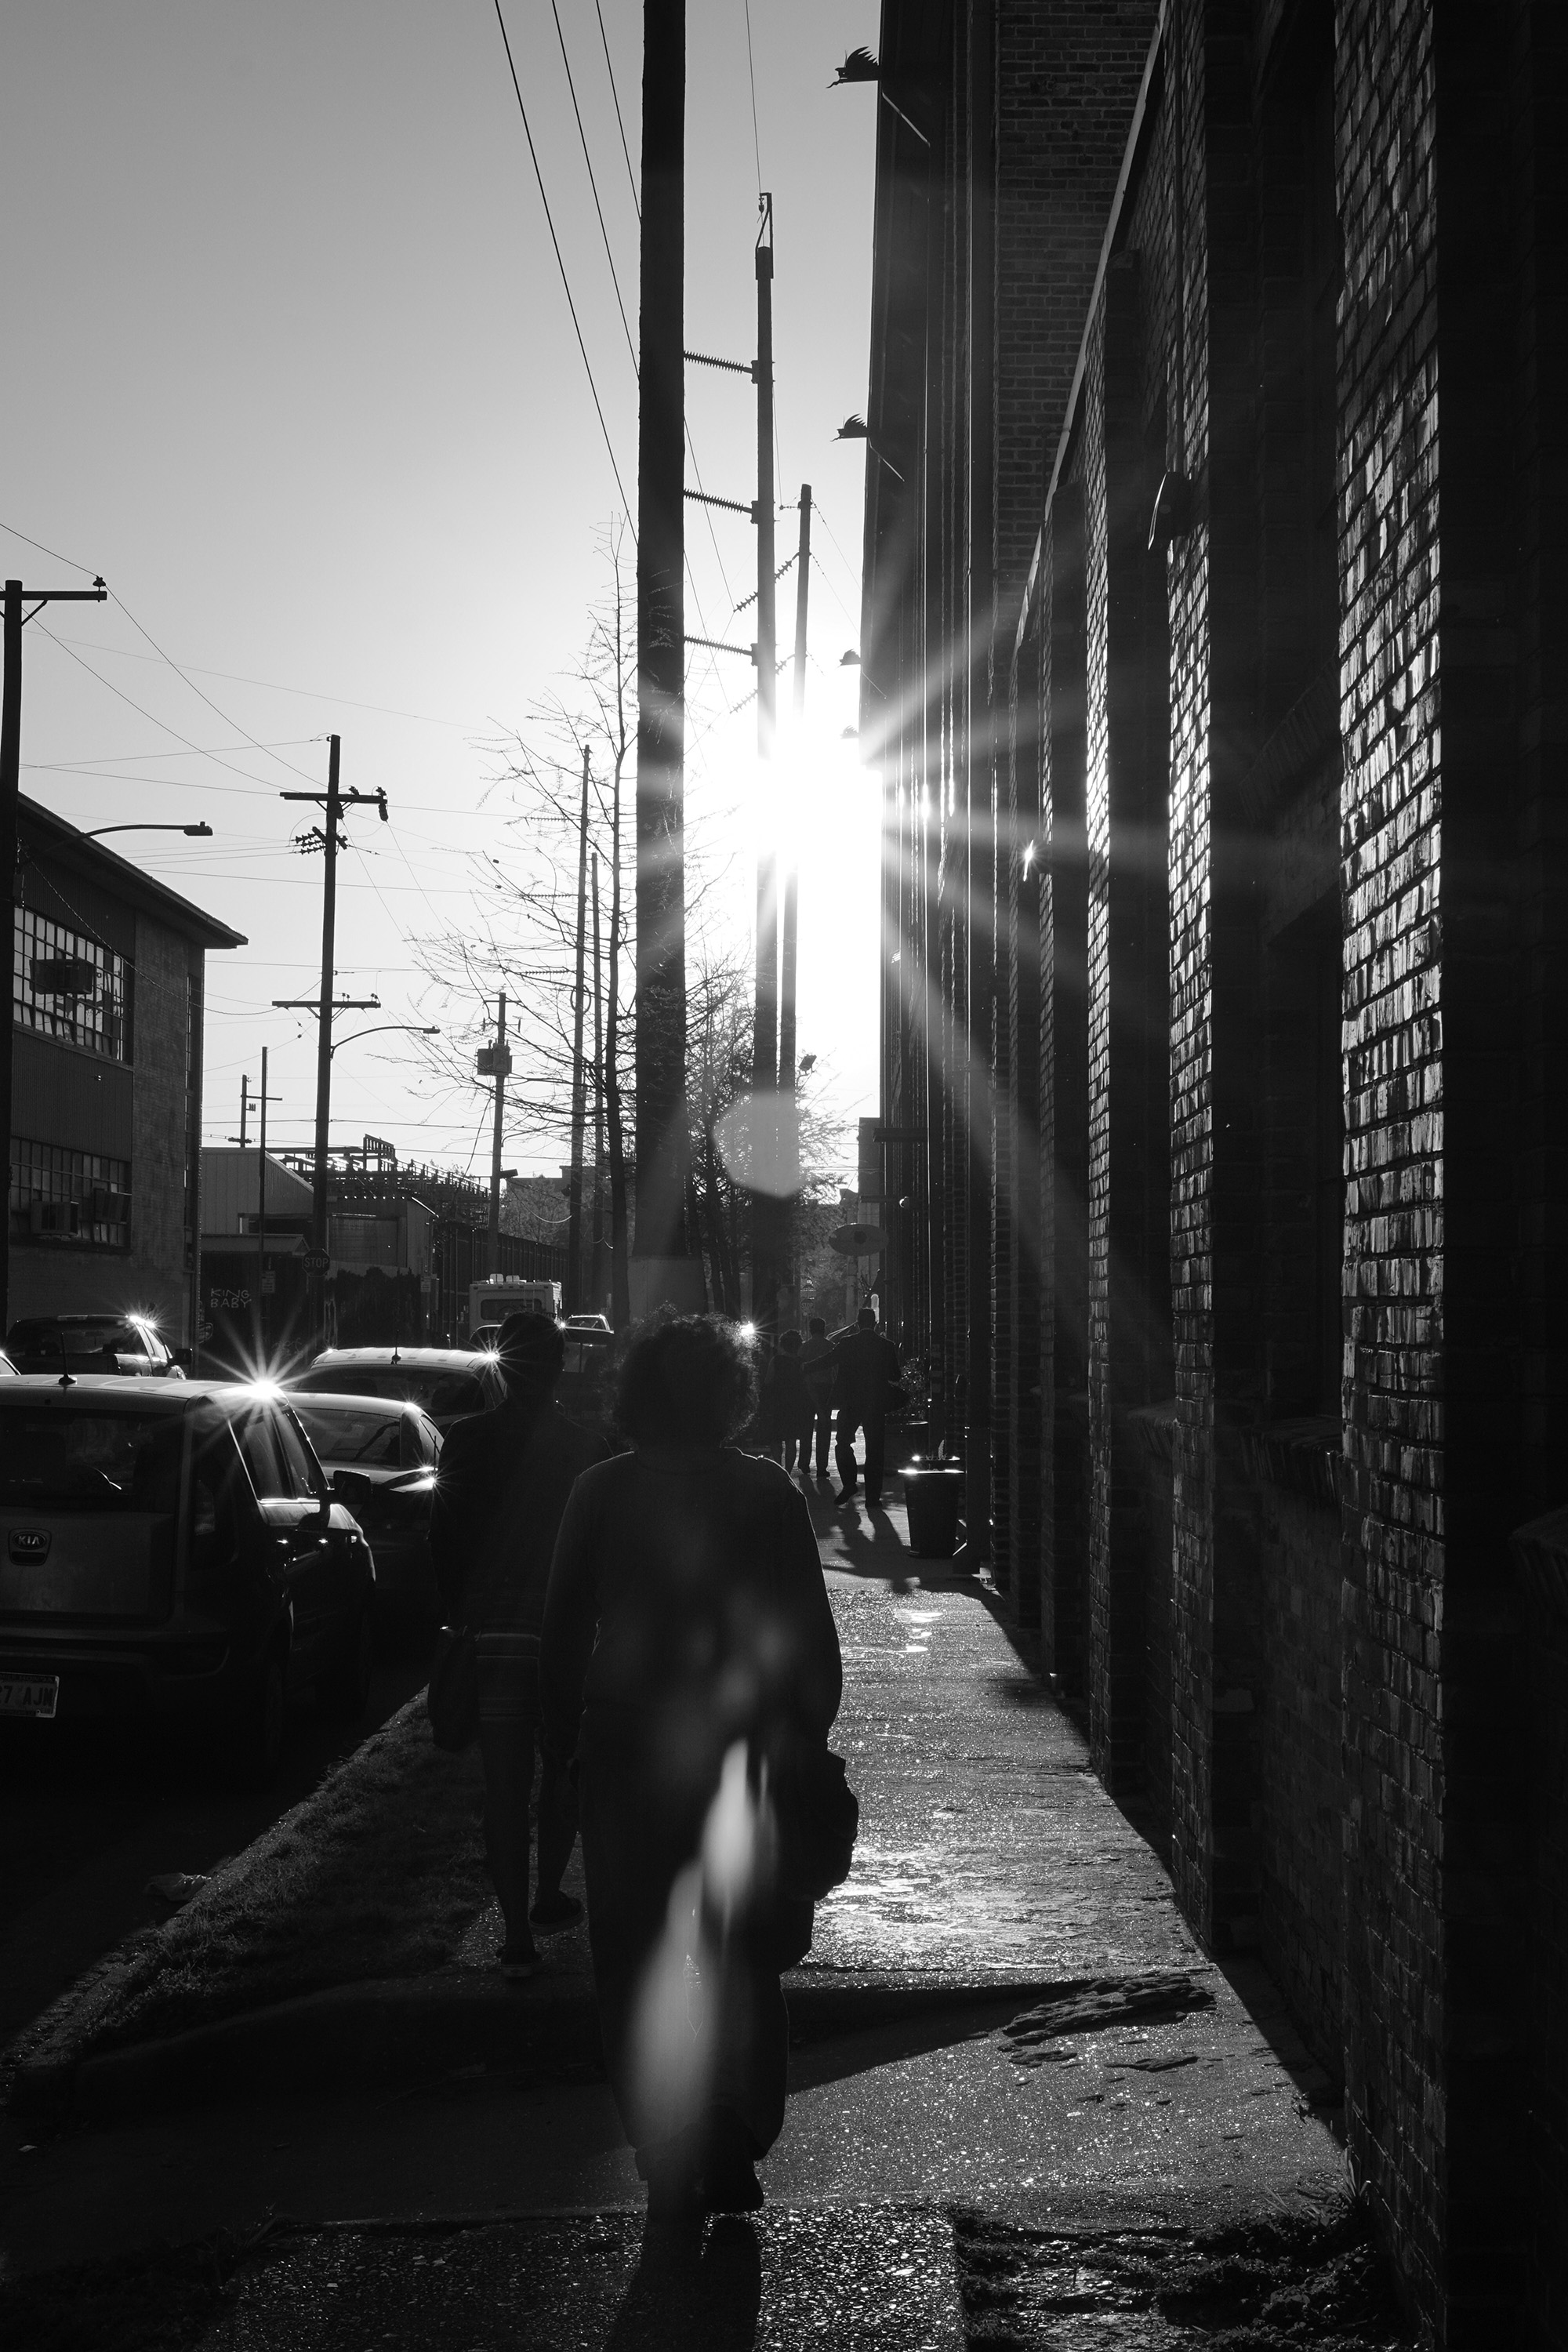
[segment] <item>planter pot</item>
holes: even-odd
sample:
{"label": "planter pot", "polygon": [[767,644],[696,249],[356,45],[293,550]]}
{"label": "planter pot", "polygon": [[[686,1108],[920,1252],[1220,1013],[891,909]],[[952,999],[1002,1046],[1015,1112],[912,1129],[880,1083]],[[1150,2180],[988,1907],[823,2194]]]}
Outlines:
{"label": "planter pot", "polygon": [[956,1547],[959,1518],[967,1479],[963,1468],[933,1465],[906,1468],[902,1476],[908,1520],[910,1551],[915,1557],[951,1558]]}

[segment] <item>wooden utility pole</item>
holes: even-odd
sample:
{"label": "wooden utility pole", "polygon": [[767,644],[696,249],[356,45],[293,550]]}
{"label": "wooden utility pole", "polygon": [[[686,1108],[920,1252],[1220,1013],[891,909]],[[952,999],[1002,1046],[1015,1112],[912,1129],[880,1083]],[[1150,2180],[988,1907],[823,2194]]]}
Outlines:
{"label": "wooden utility pole", "polygon": [[330,737],[329,777],[323,822],[324,858],[321,974],[318,1022],[318,1055],[313,1207],[313,1247],[319,1255],[328,1249],[328,1179],[331,1048],[331,1024],[335,975],[335,880],[342,809],[340,794],[341,738],[335,733]]}
{"label": "wooden utility pole", "polygon": [[776,743],[776,607],[773,457],[773,381],[772,299],[773,254],[772,195],[765,192],[758,198],[762,217],[755,250],[757,322],[757,492],[756,499],[758,624],[756,651],[761,838],[757,867],[753,1048],[752,1071],[753,1149],[765,1186],[752,1189],[751,1211],[753,1317],[766,1329],[773,1326],[779,1266],[779,1215],[773,1192],[777,1181],[780,1111],[778,1053],[778,914],[774,813],[767,775]]}
{"label": "wooden utility pole", "polygon": [[268,1086],[268,1049],[263,1047],[261,1061],[261,1093],[259,1100],[258,1191],[257,1221],[258,1261],[255,1305],[255,1339],[256,1367],[258,1377],[268,1370],[265,1326],[266,1245],[266,1136]]}
{"label": "wooden utility pole", "polygon": [[586,1087],[584,1048],[585,1002],[585,950],[588,814],[590,757],[587,746],[584,747],[579,837],[579,866],[577,890],[575,969],[574,994],[574,1054],[565,1310],[573,1312],[582,1307],[582,1216]]}
{"label": "wooden utility pole", "polygon": [[[784,885],[783,919],[778,1084],[781,1097],[793,1098],[796,1070],[796,982],[798,917],[798,859],[792,847]],[[802,484],[800,495],[794,676],[794,712],[798,734],[804,718],[805,677],[812,499],[811,485]]]}
{"label": "wooden utility pole", "polygon": [[[100,578],[89,590],[48,591],[25,588],[21,580],[8,579],[4,584],[4,682],[0,708],[0,872],[6,877],[15,929],[16,879],[18,858],[18,801],[19,797],[23,605],[61,601],[103,601],[108,593]],[[0,1021],[0,1105],[4,1108],[7,1143],[7,1200],[11,1185],[11,1123],[15,1022],[13,1007]],[[9,1211],[0,1221],[0,1335],[9,1327]]]}
{"label": "wooden utility pole", "polygon": [[[390,820],[384,789],[367,794],[355,788],[344,795],[341,788],[341,738],[335,733],[329,738],[329,774],[326,793],[287,791],[279,795],[285,803],[309,803],[324,810],[319,840],[324,855],[321,977],[318,1000],[274,1000],[276,1009],[308,1009],[316,1013],[319,1026],[312,1217],[312,1286],[316,1308],[313,1319],[318,1330],[323,1328],[328,1245],[329,1136],[332,1047],[331,1021],[338,1009],[380,1009],[380,999],[335,999],[335,872],[338,848],[348,845],[339,828],[351,808],[374,804],[384,824]],[[308,850],[317,845],[316,835],[307,832],[299,845]]]}
{"label": "wooden utility pole", "polygon": [[630,1303],[638,1317],[667,1299],[684,1308],[700,1306],[700,1269],[690,1259],[686,1221],[684,802],[683,388],[684,197],[686,19],[684,0],[645,0],[641,195],[637,583],[638,722],[636,818],[637,864],[636,1215]]}
{"label": "wooden utility pole", "polygon": [[500,1273],[500,1192],[506,1079],[511,1065],[507,1044],[507,999],[504,990],[498,993],[497,1042],[489,1063],[494,1080],[494,1104],[492,1139],[492,1159],[489,1224],[489,1272],[493,1276]]}
{"label": "wooden utility pole", "polygon": [[594,975],[594,1076],[595,1096],[593,1211],[589,1286],[591,1306],[601,1308],[609,1290],[603,1268],[604,1235],[605,1081],[604,1066],[604,1013],[602,985],[598,854],[592,855],[591,891],[592,895]]}

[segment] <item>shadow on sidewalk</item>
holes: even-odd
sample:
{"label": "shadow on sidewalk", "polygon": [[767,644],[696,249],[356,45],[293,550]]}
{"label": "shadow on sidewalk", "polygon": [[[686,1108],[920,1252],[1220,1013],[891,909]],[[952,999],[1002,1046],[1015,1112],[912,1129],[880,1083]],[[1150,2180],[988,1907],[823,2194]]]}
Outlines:
{"label": "shadow on sidewalk", "polygon": [[699,2259],[683,2263],[651,2232],[646,2237],[639,2264],[617,2308],[605,2345],[605,2352],[667,2352],[674,2346],[691,2347],[691,2352],[747,2352],[755,2341],[762,2295],[762,2261],[754,2230],[740,2217],[722,2217],[712,2224]]}

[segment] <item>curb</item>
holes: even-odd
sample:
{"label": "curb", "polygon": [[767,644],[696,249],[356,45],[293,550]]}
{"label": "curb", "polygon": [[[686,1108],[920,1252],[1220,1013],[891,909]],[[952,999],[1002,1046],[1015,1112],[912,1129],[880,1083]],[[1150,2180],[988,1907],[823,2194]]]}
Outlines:
{"label": "curb", "polygon": [[[335,1988],[104,2054],[23,2064],[13,2074],[8,2103],[13,2116],[37,2123],[111,2122],[249,2095],[400,2090],[428,2084],[465,2068],[510,2073],[538,2083],[602,2067],[597,2019],[591,1986],[574,1982],[503,1988],[490,1983],[431,1985],[412,1979]],[[784,1977],[793,2036],[821,2040],[969,2008],[1026,2005],[1087,1990],[1087,1979],[855,1979],[821,1982]]]}

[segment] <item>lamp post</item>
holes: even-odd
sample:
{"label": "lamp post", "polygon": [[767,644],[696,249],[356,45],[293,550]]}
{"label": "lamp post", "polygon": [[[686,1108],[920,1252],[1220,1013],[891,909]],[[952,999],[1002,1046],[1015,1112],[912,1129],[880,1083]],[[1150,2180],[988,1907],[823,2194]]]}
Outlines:
{"label": "lamp post", "polygon": [[212,837],[213,828],[204,821],[192,824],[141,822],[131,822],[89,829],[85,832],[83,838],[100,838],[107,835],[132,831],[176,832],[190,837]]}
{"label": "lamp post", "polygon": [[426,1035],[440,1034],[439,1024],[424,1025],[406,1024],[376,1024],[332,1042],[330,1047],[331,1055],[335,1056],[336,1052],[348,1044],[357,1042],[368,1035],[391,1032]]}

